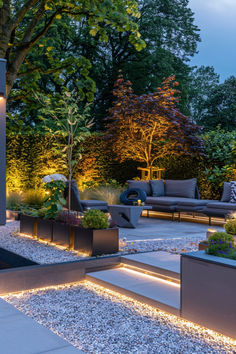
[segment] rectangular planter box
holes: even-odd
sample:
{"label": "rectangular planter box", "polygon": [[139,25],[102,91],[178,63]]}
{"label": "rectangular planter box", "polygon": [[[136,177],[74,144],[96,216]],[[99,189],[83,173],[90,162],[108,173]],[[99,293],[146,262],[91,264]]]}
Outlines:
{"label": "rectangular planter box", "polygon": [[182,255],[181,260],[181,316],[186,319],[236,339],[236,261],[224,258],[208,255],[203,250]]}
{"label": "rectangular planter box", "polygon": [[36,236],[37,234],[37,219],[39,218],[35,217],[21,214],[20,221],[20,232],[31,236]]}
{"label": "rectangular planter box", "polygon": [[40,218],[38,219],[38,223],[37,234],[38,238],[51,242],[52,240],[53,227],[54,221],[52,220],[44,219]]}
{"label": "rectangular planter box", "polygon": [[63,223],[59,222],[54,222],[53,227],[53,232],[52,241],[57,244],[60,245],[67,247],[70,247],[71,245],[71,231],[72,227],[68,224]]}
{"label": "rectangular planter box", "polygon": [[74,249],[83,252],[87,253],[91,256],[101,255],[106,254],[111,254],[115,253],[119,251],[119,237],[118,228],[100,229],[86,229],[78,227],[74,227]]}

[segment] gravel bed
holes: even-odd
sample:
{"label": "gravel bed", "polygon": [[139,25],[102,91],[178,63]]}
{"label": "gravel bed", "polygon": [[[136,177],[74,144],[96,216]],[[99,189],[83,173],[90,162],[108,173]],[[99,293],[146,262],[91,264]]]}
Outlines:
{"label": "gravel bed", "polygon": [[85,257],[79,257],[76,252],[66,251],[45,243],[38,242],[37,240],[25,235],[19,233],[19,221],[10,221],[4,226],[0,226],[0,247],[8,250],[18,254],[37,263],[42,264],[49,264],[77,260]]}
{"label": "gravel bed", "polygon": [[[77,252],[69,251],[65,249],[58,248],[50,244],[40,242],[28,236],[19,233],[19,221],[12,221],[3,226],[0,227],[0,247],[18,254],[39,264],[49,264],[84,259],[85,257],[77,254]],[[124,238],[120,240],[120,252],[117,254],[127,254],[141,252],[145,252],[161,250],[175,253],[188,252],[198,250],[198,243],[203,237],[189,236],[187,237],[183,237],[160,239],[140,240],[128,241]]]}
{"label": "gravel bed", "polygon": [[169,353],[181,354],[186,353],[192,354],[197,353],[236,353],[236,341],[173,316],[119,294],[87,281],[71,285],[54,287],[4,296],[3,299],[13,305],[21,311],[68,341],[73,345],[86,353],[119,354],[136,353],[140,354]]}

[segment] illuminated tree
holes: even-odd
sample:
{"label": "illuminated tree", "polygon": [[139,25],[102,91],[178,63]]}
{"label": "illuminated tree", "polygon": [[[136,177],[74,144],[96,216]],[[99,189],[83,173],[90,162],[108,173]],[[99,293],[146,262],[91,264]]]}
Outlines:
{"label": "illuminated tree", "polygon": [[114,105],[110,110],[110,116],[108,119],[108,129],[107,133],[117,157],[122,161],[127,159],[131,159],[145,163],[147,167],[152,167],[159,158],[172,154],[202,154],[203,146],[202,140],[196,134],[200,131],[199,127],[190,121],[189,118],[181,113],[176,106],[178,99],[176,95],[179,91],[175,88],[178,84],[173,76],[168,77],[154,93],[138,96],[133,93],[132,84],[129,80],[125,82],[122,76],[117,79],[113,93],[117,100]]}

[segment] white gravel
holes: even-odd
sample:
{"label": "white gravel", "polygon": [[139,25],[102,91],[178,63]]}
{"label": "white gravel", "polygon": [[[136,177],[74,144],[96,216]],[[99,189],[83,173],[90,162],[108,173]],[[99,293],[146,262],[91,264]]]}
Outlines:
{"label": "white gravel", "polygon": [[18,254],[37,263],[42,264],[49,264],[77,260],[83,258],[78,256],[76,252],[66,251],[45,243],[38,242],[37,240],[25,235],[19,233],[19,221],[10,221],[4,226],[0,226],[0,247],[8,250]]}
{"label": "white gravel", "polygon": [[84,281],[76,284],[6,295],[2,297],[21,311],[68,341],[76,347],[87,353],[119,354],[136,353],[140,354],[173,353],[178,354],[189,353],[236,353],[236,341],[178,318],[174,316],[148,306],[87,281]]}
{"label": "white gravel", "polygon": [[[40,242],[26,235],[19,233],[19,221],[10,221],[4,226],[0,226],[0,247],[18,254],[39,264],[49,264],[84,259],[85,257],[80,255],[76,252],[70,251],[66,249],[58,248],[50,244]],[[128,241],[124,238],[120,240],[120,252],[117,254],[124,254],[162,250],[175,253],[194,251],[198,249],[198,243],[203,237],[189,236],[187,237],[183,237],[159,239],[141,240]]]}

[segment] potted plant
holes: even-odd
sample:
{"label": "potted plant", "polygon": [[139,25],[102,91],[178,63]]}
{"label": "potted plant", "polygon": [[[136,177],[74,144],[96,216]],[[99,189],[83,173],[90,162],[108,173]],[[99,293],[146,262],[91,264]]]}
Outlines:
{"label": "potted plant", "polygon": [[47,175],[42,181],[47,183],[45,183],[44,187],[48,193],[44,201],[43,208],[38,211],[38,217],[39,215],[38,221],[37,234],[38,238],[46,240],[51,242],[53,239],[53,226],[56,218],[59,212],[62,211],[63,205],[65,204],[65,200],[63,197],[63,192],[65,188],[65,184],[63,180],[57,180],[51,179]]}
{"label": "potted plant", "polygon": [[94,209],[90,209],[84,213],[84,215],[81,220],[81,226],[78,227],[74,227],[74,249],[88,254],[91,256],[95,256],[99,255],[116,253],[119,249],[119,239],[118,228],[112,228],[110,227],[107,215],[102,212],[102,211]]}
{"label": "potted plant", "polygon": [[78,226],[80,223],[81,219],[77,218],[76,213],[74,212],[70,212],[66,210],[64,210],[57,215],[56,221],[53,225],[53,232],[52,241],[57,244],[60,245],[65,246],[71,249],[74,247],[74,226]]}

